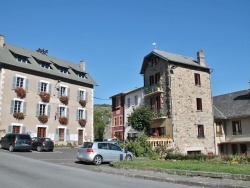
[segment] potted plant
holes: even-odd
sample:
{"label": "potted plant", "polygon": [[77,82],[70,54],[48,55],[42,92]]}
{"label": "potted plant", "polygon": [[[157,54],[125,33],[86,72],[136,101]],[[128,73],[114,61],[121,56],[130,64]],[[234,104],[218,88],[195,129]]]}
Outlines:
{"label": "potted plant", "polygon": [[66,117],[60,117],[59,119],[59,123],[63,125],[67,125],[68,123],[68,118]]}
{"label": "potted plant", "polygon": [[80,126],[85,126],[86,124],[86,119],[79,119],[78,122]]}
{"label": "potted plant", "polygon": [[46,115],[39,115],[38,118],[39,121],[44,124],[45,122],[46,124],[48,120],[48,116]]}
{"label": "potted plant", "polygon": [[21,98],[21,99],[25,98],[26,94],[26,91],[21,87],[16,87],[15,91],[17,95],[17,97]]}
{"label": "potted plant", "polygon": [[40,92],[39,96],[40,96],[43,102],[49,102],[50,98],[50,94],[46,92]]}
{"label": "potted plant", "polygon": [[62,95],[59,99],[63,104],[67,105],[69,100],[68,97],[64,95],[63,97]]}
{"label": "potted plant", "polygon": [[24,113],[19,112],[15,112],[13,115],[13,117],[19,120],[23,120],[25,117]]}
{"label": "potted plant", "polygon": [[81,106],[85,107],[86,105],[86,100],[82,99],[80,99],[79,102]]}

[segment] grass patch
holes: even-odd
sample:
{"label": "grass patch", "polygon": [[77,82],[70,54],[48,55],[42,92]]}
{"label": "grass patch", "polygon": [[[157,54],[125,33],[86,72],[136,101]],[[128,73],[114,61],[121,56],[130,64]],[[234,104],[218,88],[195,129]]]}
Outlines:
{"label": "grass patch", "polygon": [[207,162],[199,161],[176,161],[156,160],[152,160],[140,161],[134,160],[136,161],[120,161],[115,163],[115,164],[132,166],[135,167],[155,168],[170,169],[177,169],[181,170],[198,171],[211,172],[222,173],[241,174],[250,175],[250,164],[230,164],[218,163],[211,161],[205,161]]}

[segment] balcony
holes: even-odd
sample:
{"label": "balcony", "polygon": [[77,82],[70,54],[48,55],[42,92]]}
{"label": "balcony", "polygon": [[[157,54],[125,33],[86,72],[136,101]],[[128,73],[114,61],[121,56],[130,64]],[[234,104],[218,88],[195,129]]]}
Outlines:
{"label": "balcony", "polygon": [[153,148],[160,146],[162,146],[166,148],[171,147],[172,147],[173,140],[171,138],[167,137],[149,137],[148,140],[152,145]]}
{"label": "balcony", "polygon": [[143,88],[144,92],[144,97],[149,97],[154,95],[159,94],[163,92],[163,89],[161,84],[157,84],[153,85],[147,86]]}
{"label": "balcony", "polygon": [[235,132],[231,135],[226,135],[226,142],[233,142],[231,143],[236,142],[250,142],[250,133],[246,134],[242,134],[242,132]]}
{"label": "balcony", "polygon": [[167,118],[167,114],[165,109],[161,108],[162,109],[158,109],[152,110],[154,114],[154,119],[166,119]]}

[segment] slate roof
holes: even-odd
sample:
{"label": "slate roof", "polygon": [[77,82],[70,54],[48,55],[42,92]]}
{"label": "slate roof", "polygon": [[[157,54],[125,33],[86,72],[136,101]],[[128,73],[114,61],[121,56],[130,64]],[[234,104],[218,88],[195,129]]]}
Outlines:
{"label": "slate roof", "polygon": [[155,55],[167,61],[169,61],[174,62],[178,64],[182,64],[192,66],[208,69],[211,69],[207,66],[202,66],[193,58],[171,53],[155,49],[156,50],[154,50],[146,56],[144,57],[143,64],[141,69],[140,74],[144,74],[147,63],[146,59],[152,55]]}
{"label": "slate roof", "polygon": [[[88,73],[83,71],[78,64],[73,63],[63,60],[50,56],[44,55],[38,52],[29,50],[24,48],[20,47],[10,44],[5,44],[4,47],[0,47],[0,63],[1,63],[15,67],[20,68],[24,68],[28,70],[36,71],[45,74],[56,76],[62,79],[65,78],[71,80],[88,84],[93,85],[97,85],[95,81],[93,79]],[[27,57],[30,63],[23,63],[16,61],[15,56],[14,58],[13,53],[16,54]],[[41,61],[49,63],[52,69],[47,69],[40,67],[38,61]],[[68,68],[69,74],[64,74],[60,72],[56,66],[56,65],[61,67]],[[83,78],[79,77],[76,73],[76,72],[83,73],[87,77]]]}
{"label": "slate roof", "polygon": [[216,119],[228,119],[232,118],[245,117],[250,116],[250,90],[241,90],[243,91],[239,91],[222,95],[216,96],[213,97],[213,101],[214,117]]}

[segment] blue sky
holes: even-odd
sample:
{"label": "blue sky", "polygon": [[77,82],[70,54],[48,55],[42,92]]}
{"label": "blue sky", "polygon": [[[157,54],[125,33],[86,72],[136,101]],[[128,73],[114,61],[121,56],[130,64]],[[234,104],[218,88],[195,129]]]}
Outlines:
{"label": "blue sky", "polygon": [[143,58],[153,50],[152,42],[156,42],[156,49],[191,57],[196,58],[196,53],[200,48],[204,51],[207,65],[214,69],[211,75],[212,81],[212,90],[213,96],[250,88],[249,82],[250,76],[250,0],[137,0],[45,0],[41,1],[27,0],[1,0],[1,10],[0,33],[5,35],[5,42],[33,50],[43,48],[48,50],[48,55],[79,64],[81,60],[86,60],[86,71],[90,73],[99,86],[95,87],[95,104],[111,104],[110,97],[119,93],[143,86],[143,77],[139,74]]}

